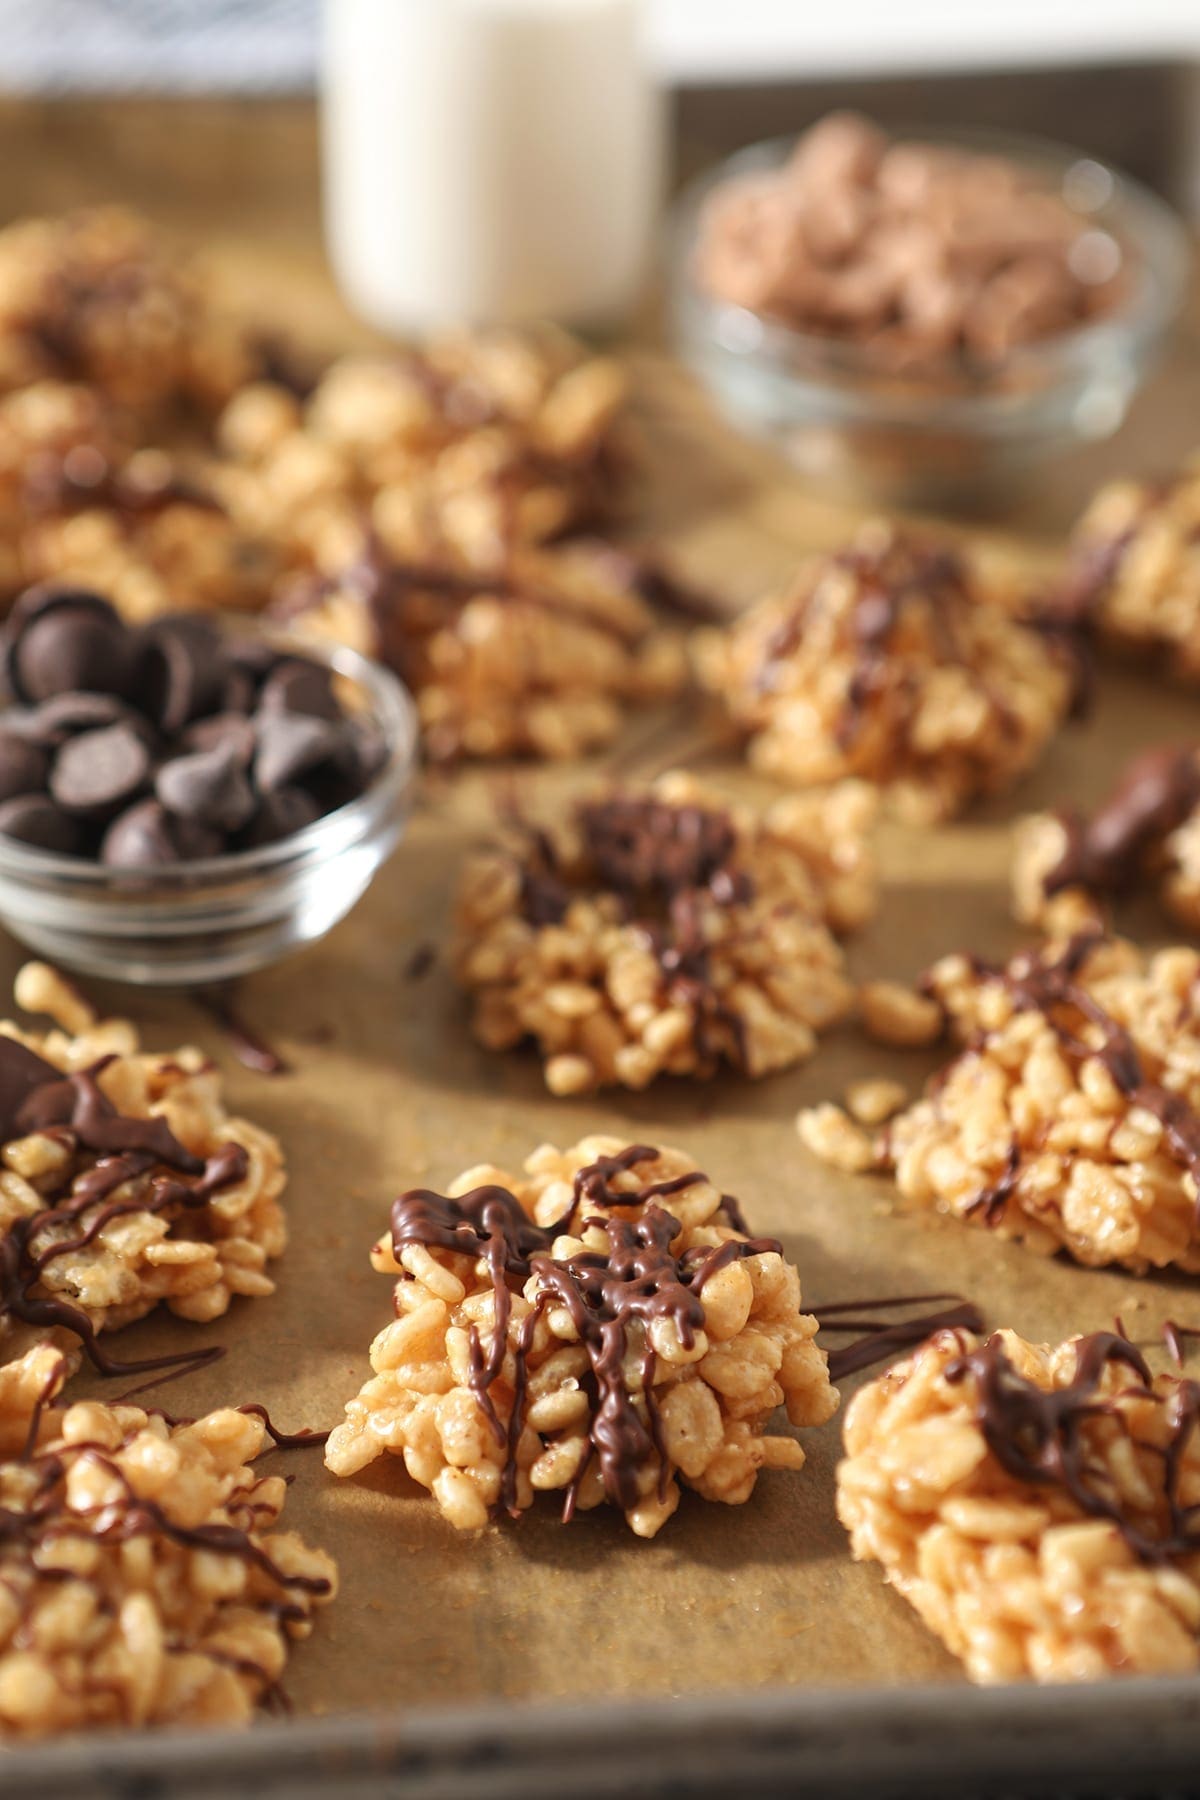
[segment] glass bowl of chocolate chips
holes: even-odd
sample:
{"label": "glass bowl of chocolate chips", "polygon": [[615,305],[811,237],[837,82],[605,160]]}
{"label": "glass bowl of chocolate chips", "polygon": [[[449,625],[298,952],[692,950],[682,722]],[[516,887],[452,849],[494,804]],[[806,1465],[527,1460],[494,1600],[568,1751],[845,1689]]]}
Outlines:
{"label": "glass bowl of chocolate chips", "polygon": [[0,920],[19,939],[63,968],[146,985],[192,985],[246,974],[327,933],[356,903],[401,836],[416,759],[416,716],[406,691],[388,671],[346,647],[317,645],[259,619],[177,613],[138,626],[125,622],[102,594],[48,583],[22,594],[0,632]]}

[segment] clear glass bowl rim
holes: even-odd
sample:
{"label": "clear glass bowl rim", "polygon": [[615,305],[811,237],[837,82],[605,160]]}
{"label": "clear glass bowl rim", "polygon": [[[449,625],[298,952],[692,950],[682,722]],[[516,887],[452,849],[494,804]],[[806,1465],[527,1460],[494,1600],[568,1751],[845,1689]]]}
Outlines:
{"label": "clear glass bowl rim", "polygon": [[[1186,227],[1170,206],[1140,182],[1092,154],[1051,139],[982,128],[898,125],[887,128],[892,141],[928,143],[1006,157],[1060,183],[1075,166],[1086,163],[1102,171],[1112,185],[1108,199],[1095,210],[1098,221],[1119,236],[1124,226],[1140,263],[1126,303],[1101,319],[1016,348],[997,366],[996,374],[1026,369],[1068,381],[1111,357],[1146,348],[1165,331],[1182,307],[1193,256]],[[783,164],[800,134],[761,140],[739,150],[687,183],[674,203],[668,229],[674,302],[705,329],[713,349],[815,394],[839,394],[852,403],[856,379],[881,380],[880,367],[855,340],[798,330],[777,319],[711,296],[694,279],[692,266],[702,208],[711,194],[730,179]],[[986,384],[956,392],[905,377],[903,392],[864,394],[862,406],[876,418],[949,421],[959,416],[981,423],[990,414],[1007,418],[1031,398]],[[754,320],[759,340],[740,348],[716,328],[721,321]],[[798,369],[791,360],[799,355],[806,366]]]}
{"label": "clear glass bowl rim", "polygon": [[415,704],[405,685],[384,665],[347,645],[306,637],[276,620],[229,611],[210,615],[222,628],[315,660],[358,686],[368,698],[373,719],[383,733],[388,749],[386,761],[362,794],[296,832],[266,846],[167,865],[149,865],[115,869],[91,859],[47,852],[0,834],[0,877],[60,883],[77,891],[81,901],[89,894],[142,906],[157,894],[254,881],[296,864],[320,862],[373,829],[380,804],[409,783],[417,763],[418,725]]}

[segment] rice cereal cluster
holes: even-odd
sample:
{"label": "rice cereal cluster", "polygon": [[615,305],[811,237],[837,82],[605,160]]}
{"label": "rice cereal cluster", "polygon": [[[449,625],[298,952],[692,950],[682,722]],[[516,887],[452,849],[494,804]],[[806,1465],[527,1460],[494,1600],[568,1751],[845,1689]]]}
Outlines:
{"label": "rice cereal cluster", "polygon": [[235,1295],[261,1296],[275,1291],[265,1266],[286,1247],[286,1226],[279,1200],[285,1174],[279,1143],[260,1127],[225,1113],[217,1069],[192,1047],[160,1055],[141,1051],[134,1027],[124,1019],[98,1020],[76,991],[45,965],[33,963],[21,970],[15,987],[18,1005],[56,1021],[44,1035],[5,1022],[0,1029],[0,1102],[4,1140],[0,1152],[0,1358],[11,1359],[33,1342],[51,1338],[75,1354],[80,1340],[104,1367],[96,1336],[139,1319],[161,1302],[180,1317],[202,1323],[223,1315]]}
{"label": "rice cereal cluster", "polygon": [[858,776],[886,788],[895,808],[916,822],[951,817],[980,795],[1007,790],[1034,765],[1061,724],[1072,702],[1076,678],[1069,661],[1050,638],[1006,611],[1012,597],[993,594],[957,553],[877,521],[867,524],[844,552],[810,561],[789,591],[764,599],[727,630],[701,632],[695,641],[699,678],[748,739],[750,761],[765,773],[800,787]]}
{"label": "rice cereal cluster", "polygon": [[1137,890],[1153,889],[1170,917],[1189,931],[1200,931],[1200,753],[1194,743],[1151,748],[1133,759],[1103,803],[1089,815],[1075,807],[1029,816],[1017,825],[1012,866],[1013,906],[1018,921],[1061,936],[1104,921],[1109,903]]}
{"label": "rice cereal cluster", "polygon": [[1106,641],[1161,654],[1172,673],[1190,682],[1200,680],[1200,462],[1195,462],[1164,482],[1121,480],[1100,489],[1074,530],[1059,601],[1067,616],[1095,629]]}
{"label": "rice cereal cluster", "polygon": [[837,1472],[837,1508],[857,1560],[872,1560],[978,1682],[1087,1680],[1118,1674],[1184,1674],[1200,1667],[1200,1538],[1194,1521],[1200,1500],[1200,1439],[1195,1431],[1200,1394],[1193,1382],[1151,1375],[1136,1348],[1110,1333],[1040,1348],[1005,1330],[983,1344],[965,1333],[945,1331],[858,1392],[845,1410],[845,1457]]}
{"label": "rice cereal cluster", "polygon": [[142,424],[157,423],[182,407],[213,413],[248,379],[256,362],[247,332],[218,309],[200,278],[166,247],[146,222],[122,208],[105,207],[52,219],[25,219],[0,230],[0,392],[48,379],[83,382]]}
{"label": "rice cereal cluster", "polygon": [[334,574],[357,555],[365,521],[390,561],[498,570],[514,546],[547,542],[608,514],[616,469],[615,426],[625,400],[625,379],[615,362],[586,355],[572,339],[548,328],[540,334],[462,333],[431,340],[418,354],[344,358],[333,363],[307,401],[272,382],[251,383],[235,397],[218,423],[218,443],[224,457],[220,489],[237,516],[261,535],[288,546],[294,563]]}
{"label": "rice cereal cluster", "polygon": [[1200,1269],[1197,1205],[1200,1149],[1200,1019],[1196,1016],[1200,954],[1182,946],[1147,954],[1128,941],[1086,932],[994,967],[961,955],[944,958],[926,976],[924,1001],[966,1046],[931,1078],[923,1097],[893,1118],[873,1140],[832,1107],[800,1114],[799,1131],[812,1150],[845,1168],[887,1168],[904,1198],[1050,1253],[1064,1248],[1086,1266],[1121,1265],[1139,1273],[1158,1268]]}
{"label": "rice cereal cluster", "polygon": [[560,1096],[614,1084],[640,1089],[663,1073],[708,1078],[725,1062],[756,1078],[811,1056],[818,1032],[847,1013],[853,998],[835,932],[865,923],[874,907],[874,861],[867,839],[874,806],[872,791],[860,782],[778,801],[761,815],[729,805],[684,774],[671,774],[644,790],[584,801],[559,831],[525,829],[516,847],[479,854],[466,864],[458,900],[454,965],[459,982],[474,996],[473,1031],[484,1047],[502,1051],[533,1038],[544,1061],[546,1085]]}
{"label": "rice cereal cluster", "polygon": [[467,1171],[444,1196],[418,1189],[393,1207],[391,1235],[372,1252],[375,1268],[396,1275],[395,1317],[370,1346],[373,1373],[328,1441],[327,1464],[338,1476],[354,1475],[385,1451],[402,1456],[410,1476],[433,1493],[444,1516],[459,1529],[479,1529],[499,1510],[517,1516],[544,1490],[563,1496],[563,1520],[606,1501],[618,1507],[637,1536],[653,1537],[677,1508],[680,1480],[710,1500],[739,1505],[749,1498],[761,1468],[801,1469],[805,1454],[795,1438],[765,1433],[779,1405],[794,1426],[816,1426],[831,1417],[837,1402],[812,1317],[801,1313],[799,1277],[773,1240],[749,1238],[732,1203],[681,1152],[591,1137],[565,1152],[544,1145],[528,1159],[523,1180],[488,1165]]}
{"label": "rice cereal cluster", "polygon": [[661,627],[630,569],[604,546],[582,541],[557,548],[517,548],[500,568],[475,571],[464,565],[404,565],[389,560],[375,546],[332,577],[303,578],[286,589],[280,608],[305,634],[344,643],[383,661],[401,675],[415,696],[426,754],[436,761],[526,755],[555,759],[578,757],[615,739],[630,706],[667,698],[679,689],[685,673],[685,654],[678,634]]}
{"label": "rice cereal cluster", "polygon": [[277,1694],[290,1643],[309,1634],[316,1610],[335,1596],[338,1572],[331,1558],[293,1533],[274,1530],[287,1494],[283,1475],[258,1475],[248,1466],[263,1447],[265,1424],[250,1413],[223,1408],[193,1422],[174,1423],[129,1404],[58,1403],[67,1365],[58,1350],[45,1344],[0,1369],[0,1743],[40,1738],[88,1727],[240,1724]]}

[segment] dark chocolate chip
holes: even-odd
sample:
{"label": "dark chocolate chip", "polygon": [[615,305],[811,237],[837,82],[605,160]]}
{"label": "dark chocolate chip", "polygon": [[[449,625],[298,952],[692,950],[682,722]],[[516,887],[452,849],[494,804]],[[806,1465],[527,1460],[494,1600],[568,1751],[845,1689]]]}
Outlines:
{"label": "dark chocolate chip", "polygon": [[218,855],[226,848],[221,834],[196,822],[173,818],[156,798],[143,799],[124,812],[109,827],[100,845],[100,860],[110,866],[128,868],[160,866]]}
{"label": "dark chocolate chip", "polygon": [[62,854],[76,854],[80,848],[81,830],[78,822],[68,817],[44,795],[29,794],[15,797],[0,803],[0,833],[35,847]]}
{"label": "dark chocolate chip", "polygon": [[155,622],[144,631],[138,689],[141,704],[166,735],[177,735],[190,721],[222,704],[222,693],[227,665],[218,630],[209,620],[192,614]]}
{"label": "dark chocolate chip", "polygon": [[129,684],[131,664],[124,628],[114,610],[96,596],[53,595],[25,624],[15,621],[9,669],[12,688],[18,698],[33,703],[67,691],[87,690],[104,694],[124,694]]}
{"label": "dark chocolate chip", "polygon": [[331,671],[323,665],[292,657],[281,662],[266,680],[261,691],[260,704],[264,710],[274,711],[278,710],[314,716],[330,722],[340,722],[343,716],[334,692]]}
{"label": "dark chocolate chip", "polygon": [[17,796],[44,792],[49,766],[49,759],[44,749],[36,743],[14,732],[0,728],[0,802]]}
{"label": "dark chocolate chip", "polygon": [[125,804],[142,790],[150,776],[151,760],[144,738],[128,724],[122,723],[83,733],[68,740],[58,752],[51,769],[49,785],[52,796],[67,813],[102,816]]}
{"label": "dark chocolate chip", "polygon": [[154,781],[157,798],[174,814],[226,832],[237,832],[254,814],[256,802],[235,745],[229,742],[172,759],[161,766]]}
{"label": "dark chocolate chip", "polygon": [[285,786],[263,796],[258,811],[239,841],[247,848],[256,848],[277,842],[315,822],[321,811],[311,796],[301,788]]}
{"label": "dark chocolate chip", "polygon": [[151,729],[147,722],[127,704],[113,695],[70,691],[59,694],[23,714],[5,716],[5,724],[16,733],[43,745],[56,746],[73,734],[124,722],[148,736]]}
{"label": "dark chocolate chip", "polygon": [[303,713],[269,712],[257,715],[258,747],[254,771],[257,784],[262,791],[268,793],[338,764],[346,754],[346,733],[330,722]]}
{"label": "dark chocolate chip", "polygon": [[257,741],[253,723],[243,715],[231,710],[222,712],[194,722],[183,734],[183,743],[190,750],[208,750],[227,745],[232,746],[241,765],[247,767],[253,758]]}

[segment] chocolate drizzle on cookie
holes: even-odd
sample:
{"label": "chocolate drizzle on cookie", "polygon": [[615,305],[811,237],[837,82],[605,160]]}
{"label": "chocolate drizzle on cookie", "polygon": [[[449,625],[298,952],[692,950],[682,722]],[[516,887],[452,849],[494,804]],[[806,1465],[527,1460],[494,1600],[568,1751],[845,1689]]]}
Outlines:
{"label": "chocolate drizzle on cookie", "polygon": [[521,868],[523,916],[538,929],[563,922],[576,887],[616,897],[625,921],[634,926],[658,963],[666,988],[666,1003],[686,1007],[692,1018],[695,1045],[702,1056],[716,1061],[723,1052],[739,1063],[745,1062],[744,1027],[737,1011],[723,1003],[712,982],[705,908],[747,904],[755,897],[751,876],[737,865],[737,829],[727,813],[693,804],[675,804],[647,797],[615,796],[581,805],[576,813],[583,867],[579,874],[570,870],[548,832],[523,824],[529,847]]}
{"label": "chocolate drizzle on cookie", "polygon": [[1163,840],[1189,817],[1200,801],[1200,745],[1154,747],[1133,759],[1109,797],[1088,819],[1076,811],[1058,815],[1067,840],[1059,860],[1043,879],[1043,892],[1049,897],[1069,887],[1081,886],[1094,893],[1117,893],[1135,880],[1147,856],[1159,848]]}
{"label": "chocolate drizzle on cookie", "polygon": [[[614,1178],[658,1157],[651,1146],[634,1145],[579,1170],[568,1210],[547,1227],[535,1224],[509,1189],[486,1185],[454,1199],[423,1189],[403,1194],[392,1207],[392,1249],[399,1262],[407,1245],[455,1252],[487,1262],[494,1298],[494,1325],[487,1353],[476,1326],[469,1332],[469,1384],[504,1454],[500,1504],[517,1517],[517,1446],[525,1424],[529,1353],[539,1320],[549,1308],[565,1308],[590,1361],[586,1384],[591,1409],[586,1453],[567,1491],[563,1522],[572,1518],[580,1486],[593,1461],[597,1462],[606,1495],[625,1512],[639,1503],[641,1468],[657,1457],[659,1494],[664,1494],[672,1472],[665,1453],[654,1386],[656,1356],[649,1337],[657,1322],[672,1324],[681,1344],[690,1349],[704,1324],[703,1287],[719,1270],[744,1257],[782,1250],[776,1239],[731,1237],[719,1245],[674,1252],[671,1247],[683,1227],[659,1201],[707,1179],[693,1171],[629,1190],[612,1186]],[[584,1250],[562,1259],[552,1256],[554,1241],[566,1232],[581,1233],[591,1227],[602,1229],[608,1242],[603,1250]],[[628,1390],[625,1368],[632,1340],[641,1346],[641,1400]],[[510,1356],[512,1403],[506,1424],[492,1393]],[[534,1280],[530,1310],[512,1334],[512,1296]],[[619,1209],[605,1214],[590,1211],[597,1205]]]}
{"label": "chocolate drizzle on cookie", "polygon": [[991,1452],[1009,1475],[1031,1485],[1060,1487],[1088,1517],[1111,1521],[1138,1560],[1156,1565],[1200,1551],[1200,1509],[1178,1498],[1183,1456],[1200,1419],[1200,1384],[1186,1380],[1174,1380],[1164,1402],[1169,1433],[1163,1456],[1167,1529],[1160,1534],[1147,1529],[1146,1509],[1136,1509],[1106,1480],[1098,1480],[1085,1429],[1090,1421],[1103,1415],[1120,1422],[1121,1412],[1099,1389],[1106,1368],[1114,1364],[1130,1374],[1134,1396],[1156,1399],[1149,1367],[1135,1345],[1112,1332],[1099,1332],[1077,1340],[1074,1378],[1063,1388],[1044,1389],[1016,1372],[998,1335],[948,1363],[944,1377],[951,1385],[972,1379],[976,1394],[976,1419]]}
{"label": "chocolate drizzle on cookie", "polygon": [[[850,1344],[828,1353],[829,1376],[835,1383],[876,1364],[893,1360],[900,1352],[922,1343],[937,1331],[951,1329],[977,1332],[983,1329],[983,1317],[977,1305],[957,1294],[939,1292],[844,1301],[811,1308],[822,1332],[832,1333],[859,1332],[863,1335]],[[871,1315],[896,1311],[912,1306],[933,1307],[938,1301],[950,1304],[906,1318],[880,1318]]]}
{"label": "chocolate drizzle on cookie", "polygon": [[74,1152],[92,1153],[96,1159],[91,1166],[68,1177],[66,1187],[44,1193],[45,1207],[16,1217],[0,1238],[0,1314],[44,1329],[62,1328],[78,1336],[95,1367],[104,1374],[134,1373],[213,1357],[212,1349],[125,1363],[102,1351],[95,1329],[83,1308],[45,1290],[40,1278],[56,1259],[85,1250],[112,1221],[133,1214],[201,1211],[217,1192],[244,1179],[249,1163],[243,1146],[228,1141],[206,1160],[194,1155],[175,1137],[164,1117],[136,1118],[119,1113],[98,1084],[107,1059],[84,1071],[65,1074],[14,1039],[0,1035],[0,1142],[7,1143],[37,1132],[58,1139]]}

